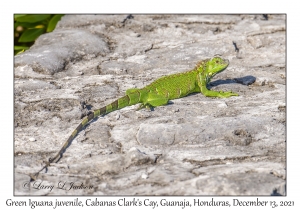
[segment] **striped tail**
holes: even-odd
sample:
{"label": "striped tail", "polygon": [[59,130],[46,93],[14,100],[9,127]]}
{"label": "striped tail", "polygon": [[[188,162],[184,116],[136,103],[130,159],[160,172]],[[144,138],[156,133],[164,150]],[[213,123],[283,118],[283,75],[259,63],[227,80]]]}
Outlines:
{"label": "striped tail", "polygon": [[92,120],[97,117],[101,115],[104,115],[114,111],[125,107],[128,106],[136,104],[140,102],[140,92],[138,91],[134,93],[130,93],[120,98],[106,106],[105,106],[90,113],[88,116],[84,117],[82,121],[72,133],[64,144],[62,148],[60,150],[53,158],[49,158],[49,159],[43,168],[36,173],[34,174],[30,174],[30,176],[32,180],[36,180],[37,177],[40,172],[49,166],[50,166],[50,164],[54,162],[58,162],[67,148],[75,137],[82,129],[86,125]]}

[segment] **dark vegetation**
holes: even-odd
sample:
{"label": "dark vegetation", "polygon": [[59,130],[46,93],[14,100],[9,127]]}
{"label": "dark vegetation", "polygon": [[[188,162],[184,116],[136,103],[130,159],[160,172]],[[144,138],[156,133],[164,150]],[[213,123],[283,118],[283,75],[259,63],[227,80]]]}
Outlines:
{"label": "dark vegetation", "polygon": [[43,33],[52,32],[63,15],[61,14],[15,14],[14,17],[14,55],[21,53],[28,49],[33,45],[35,40]]}

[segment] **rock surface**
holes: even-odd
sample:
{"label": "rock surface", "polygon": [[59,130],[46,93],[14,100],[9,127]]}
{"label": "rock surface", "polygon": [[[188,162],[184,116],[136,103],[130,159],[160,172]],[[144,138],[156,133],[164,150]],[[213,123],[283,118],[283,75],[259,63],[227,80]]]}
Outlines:
{"label": "rock surface", "polygon": [[[286,171],[286,74],[286,57],[285,53],[286,35],[285,15],[269,15],[267,20],[261,15],[135,15],[130,19],[123,15],[65,15],[58,24],[54,32],[42,35],[28,51],[15,57],[15,195],[269,195],[276,194],[285,195]],[[184,98],[173,100],[171,104],[155,108],[154,112],[145,109],[136,112],[137,105],[121,109],[99,118],[88,125],[73,141],[59,162],[51,165],[47,172],[43,171],[36,182],[32,182],[31,188],[24,188],[24,183],[30,180],[28,174],[38,171],[42,166],[44,161],[56,154],[72,132],[90,110],[99,108],[122,96],[127,89],[143,87],[161,76],[192,69],[199,60],[211,57],[218,53],[230,60],[230,65],[226,70],[214,78],[210,85],[210,89],[238,92],[239,96],[225,99],[205,97],[201,94],[193,94]],[[68,190],[58,188],[64,182],[88,187]],[[35,186],[43,186],[54,186],[52,190]]]}

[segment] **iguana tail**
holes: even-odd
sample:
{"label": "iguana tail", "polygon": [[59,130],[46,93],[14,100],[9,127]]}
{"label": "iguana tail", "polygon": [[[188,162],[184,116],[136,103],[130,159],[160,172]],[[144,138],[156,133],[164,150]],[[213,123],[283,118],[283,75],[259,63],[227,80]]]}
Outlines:
{"label": "iguana tail", "polygon": [[82,129],[86,125],[92,120],[97,117],[101,115],[104,115],[114,111],[125,107],[128,106],[136,104],[140,102],[140,92],[138,91],[134,91],[130,93],[129,93],[122,97],[107,105],[88,114],[88,116],[84,117],[82,121],[72,133],[64,144],[60,150],[53,158],[49,158],[49,159],[43,168],[38,171],[38,172],[34,174],[30,174],[30,176],[32,180],[36,180],[37,177],[40,172],[46,168],[52,163],[54,162],[58,162],[67,148],[75,137]]}

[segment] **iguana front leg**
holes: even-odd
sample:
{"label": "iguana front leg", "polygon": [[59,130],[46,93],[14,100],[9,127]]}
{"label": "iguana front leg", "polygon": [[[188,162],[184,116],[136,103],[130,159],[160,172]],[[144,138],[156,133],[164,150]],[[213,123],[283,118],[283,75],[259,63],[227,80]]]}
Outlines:
{"label": "iguana front leg", "polygon": [[207,87],[202,87],[200,88],[202,93],[202,94],[206,96],[207,97],[216,97],[227,98],[233,96],[238,96],[238,94],[230,91],[226,92],[222,91],[216,91],[208,90]]}
{"label": "iguana front leg", "polygon": [[218,97],[225,98],[233,96],[238,96],[238,94],[231,91],[226,92],[222,91],[216,91],[208,90],[207,88],[207,84],[205,76],[204,76],[200,74],[197,77],[197,83],[200,89],[201,93],[207,97]]}

